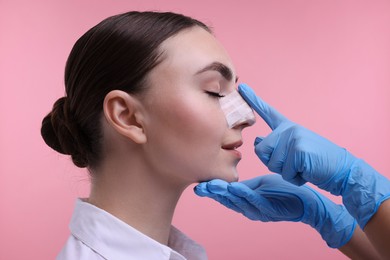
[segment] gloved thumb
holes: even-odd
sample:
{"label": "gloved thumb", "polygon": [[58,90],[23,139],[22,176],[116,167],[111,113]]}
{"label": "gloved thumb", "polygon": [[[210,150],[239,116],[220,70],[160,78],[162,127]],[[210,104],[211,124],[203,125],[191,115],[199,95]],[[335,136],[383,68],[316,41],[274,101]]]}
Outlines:
{"label": "gloved thumb", "polygon": [[256,137],[254,143],[255,147],[257,145],[265,139],[262,137]]}

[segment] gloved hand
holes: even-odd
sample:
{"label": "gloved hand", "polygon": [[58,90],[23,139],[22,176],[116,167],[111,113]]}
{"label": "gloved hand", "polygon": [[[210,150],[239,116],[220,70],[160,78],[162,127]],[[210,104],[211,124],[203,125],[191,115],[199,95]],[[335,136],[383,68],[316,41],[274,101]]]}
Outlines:
{"label": "gloved hand", "polygon": [[390,181],[376,171],[368,164],[349,153],[346,149],[342,148],[313,132],[289,120],[258,97],[250,87],[244,84],[239,84],[239,92],[249,104],[265,121],[273,131],[265,138],[255,138],[255,152],[263,163],[272,171],[281,174],[284,179],[297,185],[301,185],[307,181],[316,185],[320,188],[343,197],[343,202],[350,213],[358,222],[362,230],[377,210],[382,202],[390,197]]}
{"label": "gloved hand", "polygon": [[264,222],[273,221],[287,221],[302,222],[308,224],[317,230],[330,247],[335,248],[339,248],[348,242],[351,238],[357,223],[348,212],[344,206],[336,204],[324,196],[309,187],[305,185],[300,187],[289,183],[283,180],[281,176],[275,174],[271,174],[240,182],[228,183],[219,179],[201,183],[194,188],[195,193],[200,196],[212,198],[227,207],[241,213],[252,220],[259,220]]}

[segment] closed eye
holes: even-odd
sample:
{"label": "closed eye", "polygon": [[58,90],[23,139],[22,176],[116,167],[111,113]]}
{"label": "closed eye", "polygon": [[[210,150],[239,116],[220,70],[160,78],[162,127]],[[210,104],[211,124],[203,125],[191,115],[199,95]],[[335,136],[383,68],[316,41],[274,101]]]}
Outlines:
{"label": "closed eye", "polygon": [[221,98],[225,96],[218,93],[209,91],[206,91],[207,94],[211,96],[217,98]]}

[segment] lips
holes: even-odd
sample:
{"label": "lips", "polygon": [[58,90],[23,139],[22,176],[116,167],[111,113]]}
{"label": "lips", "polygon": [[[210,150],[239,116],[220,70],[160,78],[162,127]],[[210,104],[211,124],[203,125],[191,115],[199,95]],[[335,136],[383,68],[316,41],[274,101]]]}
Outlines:
{"label": "lips", "polygon": [[226,144],[222,146],[222,149],[230,150],[234,150],[238,148],[243,144],[242,140],[240,140],[232,143]]}

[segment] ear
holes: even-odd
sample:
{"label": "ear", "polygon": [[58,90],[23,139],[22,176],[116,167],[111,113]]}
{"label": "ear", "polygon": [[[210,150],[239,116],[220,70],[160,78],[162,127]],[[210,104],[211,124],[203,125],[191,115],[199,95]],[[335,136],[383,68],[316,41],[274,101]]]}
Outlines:
{"label": "ear", "polygon": [[107,121],[117,132],[133,141],[138,144],[146,143],[146,139],[147,140],[142,122],[142,118],[141,105],[138,100],[131,95],[123,91],[119,90],[113,90],[106,95],[104,100],[103,107],[104,114]]}

